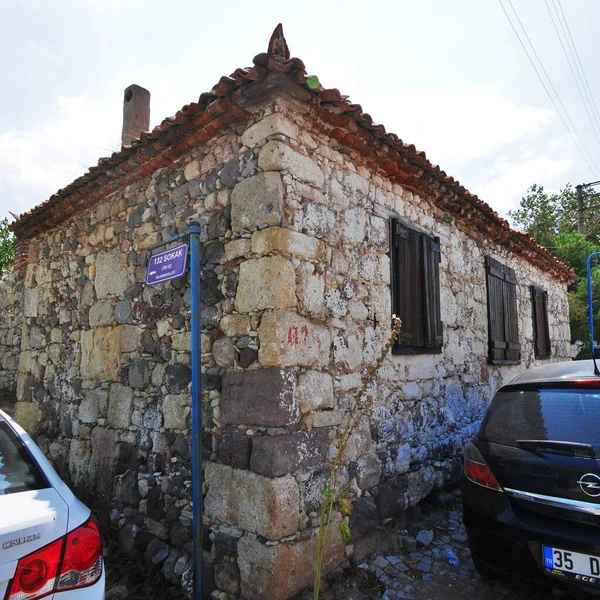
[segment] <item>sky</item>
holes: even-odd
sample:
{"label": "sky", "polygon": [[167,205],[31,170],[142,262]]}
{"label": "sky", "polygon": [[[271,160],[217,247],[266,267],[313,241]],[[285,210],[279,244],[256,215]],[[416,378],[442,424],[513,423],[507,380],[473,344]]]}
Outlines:
{"label": "sky", "polygon": [[[291,54],[304,60],[308,73],[317,75],[324,87],[336,87],[392,132],[426,152],[428,158],[503,215],[516,207],[529,186],[535,183],[552,190],[600,179],[600,129],[594,131],[547,9],[561,5],[593,95],[600,108],[600,40],[593,32],[600,30],[600,0],[511,0],[546,71],[569,117],[564,117],[590,165],[585,162],[543,88],[508,22],[499,0],[352,0],[252,1],[205,2],[193,0],[0,0],[0,79],[3,91],[0,97],[0,219],[25,212],[77,178],[100,158],[120,149],[123,89],[134,82],[151,91],[151,128],[239,67],[250,66],[255,55],[266,50],[271,31],[281,21]],[[518,28],[508,0],[502,1]]]}

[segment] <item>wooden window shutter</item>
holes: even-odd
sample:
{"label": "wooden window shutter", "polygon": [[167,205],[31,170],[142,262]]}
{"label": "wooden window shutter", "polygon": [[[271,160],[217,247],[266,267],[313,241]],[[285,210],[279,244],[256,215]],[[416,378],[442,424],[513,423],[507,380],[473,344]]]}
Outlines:
{"label": "wooden window shutter", "polygon": [[494,364],[519,364],[521,357],[521,348],[518,331],[518,311],[516,291],[517,280],[514,270],[487,256],[486,261],[488,303],[489,359]]}
{"label": "wooden window shutter", "polygon": [[392,272],[393,296],[393,312],[401,318],[403,324],[397,345],[412,346],[416,344],[415,330],[416,306],[413,290],[416,273],[416,266],[413,258],[415,243],[413,232],[396,219],[392,219],[392,249],[393,255],[392,260],[393,268]]}
{"label": "wooden window shutter", "polygon": [[441,319],[440,288],[440,278],[439,267],[441,260],[441,256],[439,238],[424,237],[423,244],[425,259],[424,263],[425,269],[424,273],[426,318],[426,341],[425,345],[430,348],[441,348],[443,344],[443,325]]}
{"label": "wooden window shutter", "polygon": [[403,323],[399,338],[392,352],[398,354],[407,354],[439,351],[443,343],[443,332],[440,307],[440,276],[439,272],[440,256],[439,240],[407,226],[397,219],[392,219],[391,225],[392,311],[400,317]]}
{"label": "wooden window shutter", "polygon": [[548,358],[551,354],[551,346],[549,332],[549,328],[547,306],[547,301],[548,293],[541,289],[533,286],[531,287],[533,311],[533,322],[534,336],[535,354],[536,358]]}

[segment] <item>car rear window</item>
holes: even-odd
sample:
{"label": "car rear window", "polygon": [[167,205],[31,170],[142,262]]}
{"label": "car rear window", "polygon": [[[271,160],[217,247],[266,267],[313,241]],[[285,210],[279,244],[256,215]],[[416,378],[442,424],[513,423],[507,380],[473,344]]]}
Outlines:
{"label": "car rear window", "polygon": [[34,462],[26,448],[5,421],[0,420],[0,495],[39,489],[48,487],[46,480],[39,468]]}
{"label": "car rear window", "polygon": [[596,451],[600,453],[600,390],[594,389],[561,388],[521,389],[516,388],[498,392],[494,398],[483,421],[480,433],[481,437],[492,442],[515,446],[518,440],[532,439],[537,440],[556,440],[589,444],[593,445]]}

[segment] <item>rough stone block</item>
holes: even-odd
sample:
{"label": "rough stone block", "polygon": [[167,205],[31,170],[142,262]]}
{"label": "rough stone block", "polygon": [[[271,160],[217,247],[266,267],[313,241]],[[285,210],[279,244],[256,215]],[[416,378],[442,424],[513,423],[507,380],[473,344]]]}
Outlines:
{"label": "rough stone block", "polygon": [[278,540],[297,531],[299,523],[299,490],[295,479],[290,475],[274,479],[266,478],[251,472],[209,462],[206,466],[205,475],[208,491],[205,500],[206,514],[211,518],[233,525],[271,540]]}
{"label": "rough stone block", "polygon": [[266,144],[260,151],[258,165],[265,171],[280,171],[284,170],[290,173],[291,175],[316,187],[322,187],[324,182],[324,177],[323,173],[319,167],[312,159],[293,150],[285,144],[280,142],[272,141]]}
{"label": "rough stone block", "polygon": [[171,345],[173,350],[185,352],[191,352],[191,332],[184,331],[173,334],[172,339]]}
{"label": "rough stone block", "polygon": [[305,425],[310,429],[314,428],[329,427],[334,427],[341,424],[344,416],[341,411],[327,410],[322,411],[316,411],[305,416],[302,420]]}
{"label": "rough stone block", "polygon": [[148,360],[144,359],[140,359],[133,361],[129,368],[129,385],[134,388],[140,389],[144,389],[150,384],[150,368]]}
{"label": "rough stone block", "polygon": [[38,286],[33,288],[26,288],[24,294],[24,313],[25,317],[37,317],[38,315],[39,293],[40,289]]}
{"label": "rough stone block", "polygon": [[229,337],[224,337],[215,341],[212,347],[213,358],[218,365],[222,367],[228,367],[233,365],[236,356],[236,352],[233,343]]}
{"label": "rough stone block", "polygon": [[248,335],[250,332],[250,318],[245,315],[225,315],[220,322],[220,327],[224,334],[229,337],[238,337]]}
{"label": "rough stone block", "polygon": [[188,182],[200,176],[200,164],[198,160],[194,160],[188,163],[184,169],[184,177]]}
{"label": "rough stone block", "polygon": [[237,258],[247,256],[251,251],[251,240],[248,238],[240,238],[228,242],[224,247],[225,249],[225,256],[227,261],[231,261]]}
{"label": "rough stone block", "polygon": [[165,429],[171,429],[180,430],[187,429],[188,425],[188,417],[191,411],[190,404],[190,397],[184,393],[180,395],[166,395],[163,401],[163,407],[164,425]]}
{"label": "rough stone block", "polygon": [[408,507],[407,497],[408,483],[405,476],[398,476],[390,479],[384,483],[378,486],[378,491],[375,500],[377,506],[379,519],[382,520],[389,518],[393,518],[397,516]]}
{"label": "rough stone block", "polygon": [[357,484],[361,490],[369,490],[378,484],[381,476],[382,470],[381,464],[375,456],[370,455],[360,458],[357,462],[356,474]]}
{"label": "rough stone block", "polygon": [[327,373],[316,371],[309,371],[304,374],[300,375],[298,379],[298,397],[301,414],[304,414],[314,410],[326,408],[333,408],[333,382],[331,376]]}
{"label": "rough stone block", "polygon": [[410,472],[400,476],[405,478],[407,489],[408,502],[409,506],[414,506],[429,494],[435,487],[439,487],[443,486],[444,476],[443,472],[428,466],[414,472]]}
{"label": "rough stone block", "polygon": [[236,563],[222,561],[215,564],[215,582],[218,588],[230,594],[235,596],[239,595],[240,589],[240,578],[239,569]]}
{"label": "rough stone block", "polygon": [[114,430],[99,427],[95,427],[92,431],[91,437],[92,453],[89,466],[89,474],[92,486],[97,492],[108,495],[112,492],[115,469],[119,455],[118,432]]}
{"label": "rough stone block", "polygon": [[402,474],[408,471],[410,467],[411,455],[411,449],[409,444],[404,444],[398,448],[396,457],[394,463],[395,472],[398,474]]}
{"label": "rough stone block", "polygon": [[344,368],[350,371],[356,370],[363,362],[363,345],[362,332],[358,331],[354,333],[347,332],[335,335],[333,339],[333,360],[335,364]]}
{"label": "rough stone block", "polygon": [[328,329],[294,313],[282,310],[275,310],[264,314],[258,331],[260,342],[259,359],[263,366],[269,367],[274,366],[301,366],[308,367],[328,365],[331,342],[331,337]]}
{"label": "rough stone block", "polygon": [[38,426],[42,419],[42,415],[37,402],[16,402],[14,409],[14,418],[26,432],[32,435],[36,433]]}
{"label": "rough stone block", "polygon": [[116,429],[127,429],[130,424],[131,416],[133,405],[133,389],[117,383],[112,383],[109,394],[107,420],[110,426]]}
{"label": "rough stone block", "polygon": [[239,372],[227,372],[223,378],[221,397],[221,416],[223,423],[237,425],[280,426],[296,424],[300,418],[296,396],[296,378],[293,371],[273,368]]}
{"label": "rough stone block", "polygon": [[260,142],[271,135],[281,134],[294,139],[297,139],[299,135],[299,130],[298,126],[278,113],[274,113],[251,126],[241,135],[241,140],[244,145],[250,148],[255,146]]}
{"label": "rough stone block", "polygon": [[249,467],[255,472],[268,477],[276,477],[290,473],[299,469],[317,466],[324,463],[326,459],[328,444],[328,431],[323,429],[306,432],[301,432],[288,435],[268,436],[258,436],[253,438],[252,453]]}
{"label": "rough stone block", "polygon": [[116,303],[114,311],[114,319],[119,323],[126,323],[129,319],[131,315],[131,302],[128,300],[122,300]]}
{"label": "rough stone block", "polygon": [[[370,426],[368,422],[363,420],[359,424],[348,438],[345,455],[348,460],[352,460],[367,453],[372,440]],[[333,411],[322,411],[314,414],[326,414]]]}
{"label": "rough stone block", "polygon": [[141,345],[142,330],[138,327],[130,325],[124,325],[119,328],[121,333],[120,340],[120,346],[121,352],[126,353],[133,352],[139,349]]}
{"label": "rough stone block", "polygon": [[295,306],[296,302],[295,287],[295,271],[291,262],[282,256],[271,256],[259,259],[246,261],[240,265],[239,279],[235,303],[238,312],[249,312],[269,308],[283,308]]}
{"label": "rough stone block", "polygon": [[33,369],[33,365],[34,361],[32,352],[28,350],[22,350],[19,356],[18,371],[23,374],[31,373]]}
{"label": "rough stone block", "polygon": [[187,365],[180,363],[172,363],[167,366],[165,370],[164,383],[168,392],[181,392],[188,389],[188,385],[190,384],[192,375],[191,370]]}
{"label": "rough stone block", "polygon": [[308,203],[304,207],[302,223],[303,229],[307,234],[320,238],[325,238],[331,233],[334,228],[336,219],[334,213],[326,207],[321,204]]}
{"label": "rough stone block", "polygon": [[121,335],[120,327],[99,327],[94,329],[81,332],[81,373],[84,379],[120,381]]}
{"label": "rough stone block", "polygon": [[369,181],[357,173],[352,171],[347,171],[344,177],[344,185],[355,198],[363,197],[367,195],[369,191]]}
{"label": "rough stone block", "polygon": [[121,252],[120,248],[116,248],[108,252],[99,253],[96,259],[96,272],[94,282],[96,293],[99,299],[105,298],[111,295],[122,296],[129,285],[129,277],[125,263],[125,255]]}
{"label": "rough stone block", "polygon": [[105,301],[103,302],[99,302],[91,306],[89,312],[89,323],[91,327],[105,326],[111,324],[113,319],[113,307],[111,302]]}
{"label": "rough stone block", "polygon": [[98,419],[106,417],[108,402],[108,393],[106,390],[98,389],[94,389],[87,393],[85,397],[82,401],[79,407],[79,419],[84,423],[97,423]]}
{"label": "rough stone block", "polygon": [[366,216],[364,211],[356,206],[346,211],[344,218],[343,231],[345,241],[350,242],[363,242],[365,237],[366,227]]}
{"label": "rough stone block", "polygon": [[[286,600],[312,584],[315,576],[315,560],[317,544],[317,535],[311,538],[291,543],[281,543],[275,546],[268,546],[249,536],[242,537],[238,543],[238,565],[240,569],[242,597],[252,600]],[[332,571],[345,560],[344,547],[337,527],[333,527],[328,537],[322,569],[324,575]]]}
{"label": "rough stone block", "polygon": [[233,189],[231,197],[231,214],[232,230],[236,232],[256,229],[262,226],[273,226],[281,224],[283,217],[284,189],[280,174],[272,172],[258,174],[242,181]]}
{"label": "rough stone block", "polygon": [[248,469],[250,465],[250,460],[253,436],[248,436],[245,430],[241,430],[235,427],[225,426],[219,439],[217,455],[219,460],[224,464],[239,469]]}
{"label": "rough stone block", "polygon": [[91,457],[91,445],[89,440],[77,439],[71,439],[69,451],[69,471],[72,483],[76,486],[82,483],[86,483],[89,476],[89,464]]}
{"label": "rough stone block", "polygon": [[298,273],[296,293],[300,303],[300,308],[311,315],[318,317],[322,317],[324,309],[324,301],[325,279],[323,275],[315,272],[314,265],[305,262],[300,268]]}
{"label": "rough stone block", "polygon": [[352,513],[349,520],[350,530],[354,540],[365,536],[376,530],[379,524],[379,520],[377,514],[377,510],[372,500],[365,498],[359,498],[352,506]]}
{"label": "rough stone block", "polygon": [[312,237],[297,232],[292,230],[279,227],[272,227],[255,232],[252,236],[251,241],[252,252],[256,254],[268,254],[274,252],[279,252],[308,259],[315,259],[321,252],[321,248],[318,240]]}

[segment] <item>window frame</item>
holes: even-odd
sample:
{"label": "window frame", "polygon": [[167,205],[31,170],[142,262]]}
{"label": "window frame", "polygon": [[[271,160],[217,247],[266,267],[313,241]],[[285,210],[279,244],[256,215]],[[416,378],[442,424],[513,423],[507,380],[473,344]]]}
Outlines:
{"label": "window frame", "polygon": [[[51,486],[44,472],[27,448],[23,441],[7,421],[0,417],[0,434],[7,445],[3,447],[11,453],[11,461],[18,461],[32,478],[32,483],[25,485],[15,486],[11,483],[5,488],[0,488],[0,497],[7,495],[50,488]],[[2,468],[0,468],[0,474],[2,474]]]}
{"label": "window frame", "polygon": [[488,255],[485,260],[488,318],[488,363],[495,365],[516,365],[522,363],[522,354],[518,328],[519,314],[518,309],[517,278],[514,270]]}
{"label": "window frame", "polygon": [[[393,355],[436,354],[442,353],[443,343],[443,324],[441,320],[440,273],[441,251],[439,237],[434,237],[393,217],[390,221],[390,255],[392,312],[402,319],[403,323],[399,337],[392,349]],[[402,276],[409,282],[408,286],[400,287],[399,283]],[[402,254],[402,248],[411,252]]]}
{"label": "window frame", "polygon": [[[547,300],[548,298],[548,292],[542,288],[533,285],[530,286],[532,301],[532,316],[534,337],[533,335],[534,352],[535,358],[542,359],[547,359],[551,357],[552,353],[552,347],[550,335]],[[540,340],[540,335],[544,335],[544,331],[540,332],[540,328],[545,329],[544,339]],[[546,350],[542,346],[541,341],[546,343]],[[541,308],[542,314],[538,314]],[[541,301],[541,306],[537,303]]]}

